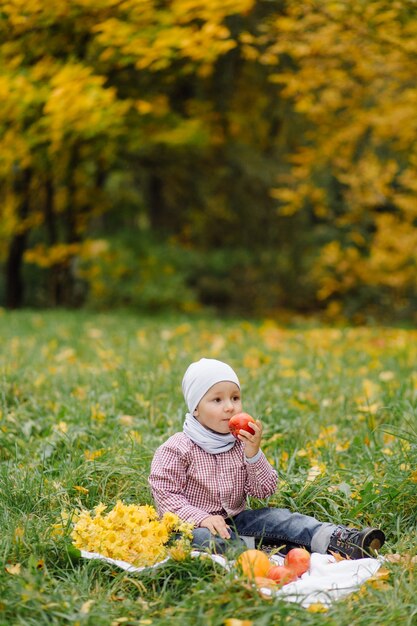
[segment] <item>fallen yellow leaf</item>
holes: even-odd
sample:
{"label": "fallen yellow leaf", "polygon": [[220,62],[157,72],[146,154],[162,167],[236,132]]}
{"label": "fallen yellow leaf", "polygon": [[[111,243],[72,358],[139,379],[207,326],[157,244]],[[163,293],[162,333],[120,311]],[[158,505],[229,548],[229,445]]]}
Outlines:
{"label": "fallen yellow leaf", "polygon": [[383,579],[379,579],[375,576],[374,576],[370,578],[364,583],[368,586],[374,589],[381,590],[386,590],[390,588],[390,586],[388,582],[387,581]]}
{"label": "fallen yellow leaf", "polygon": [[328,607],[327,607],[321,603],[312,603],[307,607],[307,611],[308,611],[312,613],[323,613],[328,611]]}
{"label": "fallen yellow leaf", "polygon": [[120,415],[118,419],[121,424],[125,426],[132,426],[134,422],[134,417],[130,415],[124,414],[122,415]]}
{"label": "fallen yellow leaf", "polygon": [[73,488],[81,493],[88,494],[89,492],[90,491],[86,488],[82,486],[77,485],[73,487]]}
{"label": "fallen yellow leaf", "polygon": [[335,558],[336,562],[340,562],[346,560],[351,560],[351,558],[347,556],[347,557],[342,556],[341,554],[336,552],[332,551],[329,550],[329,553]]}
{"label": "fallen yellow leaf", "polygon": [[88,614],[94,601],[92,600],[88,600],[82,604],[80,611],[83,614]]}
{"label": "fallen yellow leaf", "polygon": [[375,579],[388,580],[390,576],[390,572],[387,568],[383,567],[381,567],[375,574],[372,578],[373,579]]}
{"label": "fallen yellow leaf", "polygon": [[417,566],[417,555],[413,555],[406,553],[404,554],[395,553],[389,554],[384,556],[384,559],[391,563],[396,564],[400,564],[404,566]]}

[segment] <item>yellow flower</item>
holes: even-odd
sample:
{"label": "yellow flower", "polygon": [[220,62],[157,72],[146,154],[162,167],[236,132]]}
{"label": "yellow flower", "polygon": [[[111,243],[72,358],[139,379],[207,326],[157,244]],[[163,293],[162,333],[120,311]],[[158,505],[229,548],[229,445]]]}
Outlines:
{"label": "yellow flower", "polygon": [[170,512],[166,512],[163,516],[162,520],[165,524],[168,529],[170,529],[174,528],[177,524],[179,520],[178,516]]}
{"label": "yellow flower", "polygon": [[171,558],[176,561],[182,561],[186,559],[190,553],[191,548],[189,542],[182,540],[178,540],[170,549],[169,547],[168,553]]}
{"label": "yellow flower", "polygon": [[94,509],[95,514],[96,516],[100,516],[103,511],[107,508],[103,503],[99,503]]}
{"label": "yellow flower", "polygon": [[102,503],[95,507],[92,514],[88,511],[82,511],[78,516],[71,534],[74,545],[78,548],[89,551],[98,552],[108,557],[124,560],[138,566],[151,565],[164,558],[169,554],[169,541],[174,533],[180,533],[185,550],[189,545],[192,526],[184,522],[173,513],[166,513],[160,520],[154,507],[148,505],[140,506],[133,504],[128,505],[119,500],[109,513],[103,514],[106,508]]}

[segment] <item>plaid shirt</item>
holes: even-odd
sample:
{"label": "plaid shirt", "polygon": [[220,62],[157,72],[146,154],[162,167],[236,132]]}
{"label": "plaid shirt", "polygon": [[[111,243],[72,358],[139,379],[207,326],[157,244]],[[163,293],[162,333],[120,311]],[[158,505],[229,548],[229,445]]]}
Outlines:
{"label": "plaid shirt", "polygon": [[181,432],[174,435],[156,450],[152,463],[149,482],[159,515],[169,511],[177,514],[181,519],[199,526],[202,520],[210,515],[235,516],[246,508],[246,495],[263,498],[273,494],[277,485],[277,474],[262,453],[256,462],[250,463],[245,460],[243,443],[238,440],[229,451],[218,454],[210,454],[191,441],[188,436]]}

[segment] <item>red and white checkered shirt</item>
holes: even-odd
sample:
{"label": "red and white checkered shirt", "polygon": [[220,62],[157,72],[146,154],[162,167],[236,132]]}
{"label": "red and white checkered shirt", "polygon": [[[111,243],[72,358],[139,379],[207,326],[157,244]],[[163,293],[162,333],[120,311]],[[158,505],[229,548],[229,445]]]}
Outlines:
{"label": "red and white checkered shirt", "polygon": [[238,440],[229,451],[218,454],[209,454],[192,441],[188,436],[181,432],[175,434],[156,450],[151,467],[149,482],[159,515],[169,511],[176,513],[181,519],[199,526],[202,520],[211,515],[234,516],[246,509],[246,495],[263,498],[274,494],[277,484],[277,474],[263,454],[253,463],[249,463],[245,460],[243,443]]}

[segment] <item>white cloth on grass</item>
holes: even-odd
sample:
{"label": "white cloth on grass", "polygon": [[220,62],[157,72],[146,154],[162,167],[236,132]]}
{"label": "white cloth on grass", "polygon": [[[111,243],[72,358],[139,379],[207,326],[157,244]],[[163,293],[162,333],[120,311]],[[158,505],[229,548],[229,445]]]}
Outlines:
{"label": "white cloth on grass", "polygon": [[[335,601],[339,600],[358,590],[368,579],[375,575],[382,563],[382,559],[366,558],[355,560],[348,560],[338,561],[331,555],[316,553],[312,553],[309,571],[302,575],[298,580],[284,585],[281,589],[275,590],[261,589],[265,594],[283,598],[288,601],[295,602],[306,608],[313,604],[319,603],[328,608]],[[283,557],[275,556],[271,557],[279,566],[284,562]]]}
{"label": "white cloth on grass", "polygon": [[[312,553],[310,569],[297,580],[277,589],[261,588],[262,593],[288,601],[297,603],[306,608],[313,604],[321,604],[325,607],[329,607],[334,602],[342,599],[356,591],[370,578],[374,576],[383,562],[382,558],[375,559],[371,558],[338,561],[331,555]],[[126,562],[108,558],[100,554],[88,552],[81,550],[81,557],[89,559],[100,559],[130,572],[142,572],[150,567],[136,567]],[[221,555],[209,555],[204,552],[192,551],[191,556],[196,558],[203,556],[210,559],[229,571],[232,565]],[[284,558],[277,555],[269,557],[277,565],[283,564]],[[168,562],[169,557],[151,567],[154,568],[159,567]]]}

